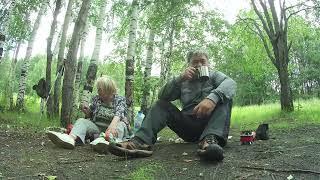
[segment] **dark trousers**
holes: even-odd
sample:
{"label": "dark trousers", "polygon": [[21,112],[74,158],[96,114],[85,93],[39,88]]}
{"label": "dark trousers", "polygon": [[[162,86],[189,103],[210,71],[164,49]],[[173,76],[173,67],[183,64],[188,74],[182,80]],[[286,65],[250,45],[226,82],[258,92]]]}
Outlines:
{"label": "dark trousers", "polygon": [[197,142],[201,140],[208,135],[215,135],[218,137],[219,145],[224,147],[226,144],[229,132],[230,122],[232,103],[232,101],[227,101],[223,104],[219,103],[209,117],[202,119],[198,119],[193,115],[188,115],[182,112],[176,107],[172,103],[161,100],[158,100],[151,108],[144,120],[140,128],[135,135],[146,143],[150,145],[155,144],[157,137],[157,133],[161,131],[165,126],[167,126],[186,142]]}

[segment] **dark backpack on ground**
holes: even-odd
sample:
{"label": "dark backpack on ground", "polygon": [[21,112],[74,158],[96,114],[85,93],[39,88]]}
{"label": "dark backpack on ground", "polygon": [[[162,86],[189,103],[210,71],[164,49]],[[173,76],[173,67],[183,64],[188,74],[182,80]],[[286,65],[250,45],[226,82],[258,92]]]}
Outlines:
{"label": "dark backpack on ground", "polygon": [[269,129],[268,124],[260,124],[256,131],[256,139],[259,140],[267,140],[269,139],[269,135],[268,131]]}

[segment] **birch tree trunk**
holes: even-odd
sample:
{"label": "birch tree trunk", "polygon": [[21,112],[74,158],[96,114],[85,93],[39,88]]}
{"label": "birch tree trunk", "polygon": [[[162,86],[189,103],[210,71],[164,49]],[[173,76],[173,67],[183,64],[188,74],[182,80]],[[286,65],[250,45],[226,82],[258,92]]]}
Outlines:
{"label": "birch tree trunk", "polygon": [[163,37],[160,46],[161,53],[160,60],[160,76],[159,85],[157,86],[161,87],[164,83],[166,79],[166,71],[167,73],[166,68],[167,70],[166,64],[167,66],[165,55],[165,39],[167,38]]}
{"label": "birch tree trunk", "polygon": [[78,118],[76,117],[79,109],[79,102],[80,90],[80,86],[82,70],[83,69],[82,66],[84,58],[84,49],[86,42],[87,35],[88,33],[89,25],[86,21],[86,24],[83,32],[81,37],[80,52],[80,56],[78,60],[77,70],[75,80],[74,98],[73,104],[72,117],[71,115],[72,119]]}
{"label": "birch tree trunk", "polygon": [[[1,31],[0,32],[0,62],[1,64],[1,59],[4,55],[4,50],[5,52],[4,48],[5,50],[4,46],[5,38],[8,32],[9,24],[10,23],[8,23],[11,17],[11,13],[12,13],[14,8],[16,4],[16,1],[11,1],[11,3],[8,10],[8,14],[7,17],[0,26],[1,27],[0,30],[3,30]],[[5,54],[7,55],[10,53],[8,52],[6,53]],[[6,51],[8,51],[7,49]],[[5,57],[4,59],[6,59]]]}
{"label": "birch tree trunk", "polygon": [[47,114],[49,118],[52,118],[53,114],[53,107],[51,93],[51,74],[52,56],[53,58],[52,49],[52,43],[55,31],[57,24],[57,17],[60,11],[61,7],[61,0],[57,0],[55,10],[53,16],[53,20],[51,25],[50,32],[47,42],[47,57],[46,76],[46,87],[47,93],[46,91],[47,97],[46,104],[47,110]]}
{"label": "birch tree trunk", "polygon": [[30,58],[32,54],[33,45],[34,43],[36,34],[41,22],[41,19],[43,15],[46,10],[47,3],[43,3],[41,6],[32,30],[30,38],[28,42],[28,44],[26,54],[25,56],[23,65],[22,65],[20,78],[19,85],[19,91],[18,91],[16,107],[19,110],[24,110],[24,99],[26,87],[26,84],[30,62]]}
{"label": "birch tree trunk", "polygon": [[76,67],[76,59],[78,51],[79,43],[81,38],[81,34],[83,31],[88,14],[88,13],[90,6],[91,0],[82,0],[82,4],[77,20],[75,24],[74,29],[71,40],[69,50],[68,49],[67,59],[65,63],[65,70],[62,91],[62,97],[61,118],[61,123],[64,127],[71,122],[70,115],[71,115],[73,99],[73,89]]}
{"label": "birch tree trunk", "polygon": [[134,118],[134,102],[133,104],[134,96],[134,70],[135,60],[136,40],[137,21],[138,17],[138,8],[139,4],[138,0],[133,0],[132,3],[132,11],[130,17],[131,20],[130,25],[129,36],[127,53],[126,68],[125,92],[126,102],[128,110],[127,117],[130,123]]}
{"label": "birch tree trunk", "polygon": [[54,86],[54,90],[53,103],[54,101],[53,109],[55,116],[59,116],[59,102],[61,90],[61,83],[62,71],[64,63],[65,48],[66,44],[67,36],[67,32],[69,27],[71,16],[72,10],[72,6],[74,2],[74,0],[69,0],[66,12],[64,19],[64,21],[61,32],[61,37],[59,45],[58,59],[57,61],[56,80]]}
{"label": "birch tree trunk", "polygon": [[82,101],[82,103],[88,103],[90,100],[90,96],[92,92],[93,88],[93,85],[96,78],[97,70],[97,60],[99,59],[100,53],[101,45],[103,30],[103,26],[106,15],[106,9],[107,1],[105,0],[103,0],[101,3],[99,15],[97,25],[97,27],[95,39],[95,44],[93,52],[88,69],[86,75],[86,82],[84,86]]}
{"label": "birch tree trunk", "polygon": [[168,53],[166,55],[166,61],[167,65],[165,66],[167,71],[166,72],[166,79],[167,79],[171,78],[172,74],[171,69],[171,58],[173,49],[174,39],[175,24],[174,23],[172,19],[172,21],[171,28],[169,36],[169,46]]}
{"label": "birch tree trunk", "polygon": [[61,29],[58,34],[56,42],[52,53],[54,57],[56,54],[57,56],[57,54],[59,50],[60,41],[62,33]]}
{"label": "birch tree trunk", "polygon": [[16,47],[13,60],[12,60],[10,69],[9,76],[6,87],[8,88],[7,95],[9,104],[8,103],[9,110],[13,110],[14,109],[13,94],[13,83],[11,81],[16,78],[14,77],[15,73],[16,66],[18,55],[20,50],[21,42],[19,41]]}
{"label": "birch tree trunk", "polygon": [[152,62],[154,47],[154,41],[155,35],[154,30],[151,29],[149,33],[150,33],[149,35],[147,51],[146,64],[144,74],[144,84],[141,109],[144,114],[145,114],[148,112],[150,99],[150,93],[151,87],[150,82],[152,66],[153,62]]}

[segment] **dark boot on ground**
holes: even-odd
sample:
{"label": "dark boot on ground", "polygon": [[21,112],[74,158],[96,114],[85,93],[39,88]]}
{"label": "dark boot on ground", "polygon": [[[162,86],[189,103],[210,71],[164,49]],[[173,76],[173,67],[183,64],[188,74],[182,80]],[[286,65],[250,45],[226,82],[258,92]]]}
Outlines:
{"label": "dark boot on ground", "polygon": [[217,137],[214,135],[207,135],[199,144],[199,148],[197,151],[198,154],[202,159],[212,161],[222,161],[224,157],[223,154],[223,150],[221,146],[218,143]]}

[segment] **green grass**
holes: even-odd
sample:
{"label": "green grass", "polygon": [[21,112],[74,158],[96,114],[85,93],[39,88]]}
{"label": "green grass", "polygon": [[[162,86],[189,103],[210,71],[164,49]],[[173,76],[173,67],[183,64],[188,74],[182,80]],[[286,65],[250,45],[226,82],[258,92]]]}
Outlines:
{"label": "green grass", "polygon": [[[239,107],[235,107],[232,109],[231,126],[233,128],[241,130],[252,130],[256,129],[259,124],[264,123],[269,123],[271,128],[292,128],[303,125],[308,124],[320,124],[320,99],[310,99],[308,100],[298,100],[294,102],[295,111],[290,113],[281,112],[280,105],[276,103],[270,104],[258,105]],[[0,124],[12,124],[17,126],[34,128],[37,129],[42,129],[51,126],[58,127],[60,123],[58,119],[48,120],[44,115],[40,115],[39,98],[28,97],[26,100],[27,113],[12,112],[8,111],[6,112],[0,113]],[[166,128],[160,132],[160,136],[167,139],[171,137],[174,138],[176,137],[172,131]]]}
{"label": "green grass", "polygon": [[[134,171],[129,174],[125,179],[140,180],[152,180],[156,178],[154,176],[156,172],[160,170],[160,171],[164,169],[163,168],[160,164],[156,163],[149,163],[140,167]],[[163,177],[164,179],[169,178],[167,177]]]}
{"label": "green grass", "polygon": [[39,113],[29,112],[24,113],[20,112],[12,112],[8,111],[0,114],[0,124],[6,124],[25,128],[27,129],[42,130],[48,127],[59,127],[60,123],[59,119],[54,119],[50,120],[45,117],[45,115],[41,115],[39,111]]}
{"label": "green grass", "polygon": [[231,126],[233,128],[237,128],[241,130],[256,129],[259,124],[264,123],[269,123],[271,127],[276,128],[292,128],[303,125],[310,124],[320,124],[320,99],[311,99],[309,100],[299,100],[294,103],[295,111],[290,113],[286,112],[281,112],[279,104],[268,104],[257,106],[259,105],[240,107],[234,107],[232,111]]}

